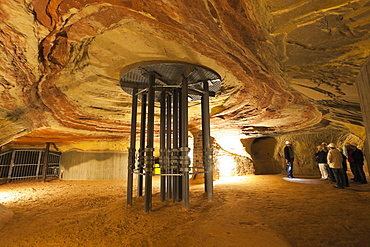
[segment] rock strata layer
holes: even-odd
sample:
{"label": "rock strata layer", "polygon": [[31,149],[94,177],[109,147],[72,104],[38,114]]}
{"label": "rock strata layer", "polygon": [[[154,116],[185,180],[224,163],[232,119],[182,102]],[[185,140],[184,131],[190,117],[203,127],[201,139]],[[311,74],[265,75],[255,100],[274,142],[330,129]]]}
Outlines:
{"label": "rock strata layer", "polygon": [[[63,0],[42,0],[26,1],[10,0],[0,5],[0,14],[3,21],[0,26],[0,146],[9,143],[42,144],[46,142],[53,142],[68,146],[74,143],[94,143],[102,140],[121,143],[119,149],[126,145],[130,128],[131,106],[131,97],[119,87],[119,77],[135,66],[160,61],[174,61],[198,64],[209,68],[220,74],[223,80],[223,87],[211,101],[211,122],[214,135],[222,135],[227,132],[244,137],[265,134],[276,134],[326,126],[355,131],[363,125],[356,88],[355,79],[365,58],[369,55],[370,5],[368,1],[244,1],[192,0],[166,1],[148,0],[144,1],[92,0],[83,1]],[[200,127],[199,107],[191,107],[189,119],[191,127]]]}

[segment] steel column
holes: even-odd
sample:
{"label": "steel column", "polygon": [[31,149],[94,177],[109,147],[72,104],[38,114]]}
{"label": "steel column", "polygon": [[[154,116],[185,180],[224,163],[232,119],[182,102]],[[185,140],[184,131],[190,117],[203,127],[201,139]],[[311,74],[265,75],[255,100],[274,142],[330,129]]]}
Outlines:
{"label": "steel column", "polygon": [[46,146],[44,154],[43,170],[42,172],[43,176],[43,182],[47,181],[46,180],[47,171],[48,163],[48,159],[50,146],[50,142],[48,142],[47,141]]}
{"label": "steel column", "polygon": [[145,149],[145,212],[151,211],[152,205],[152,171],[154,162],[154,158],[153,154],[154,150],[154,113],[155,91],[154,87],[155,81],[155,76],[154,72],[149,72],[148,100],[148,114],[147,137],[147,145]]}
{"label": "steel column", "polygon": [[[179,174],[179,167],[178,160],[179,154],[178,150],[179,146],[179,105],[180,89],[175,89],[173,92],[173,143],[172,156],[171,163],[173,171],[175,174]],[[179,176],[174,176],[173,179],[174,183],[173,184],[173,201],[179,201],[181,197],[180,196],[180,181],[181,181]]]}
{"label": "steel column", "polygon": [[[171,122],[172,116],[172,94],[168,92],[167,91],[167,96],[166,103],[167,107],[166,132],[166,138],[167,136],[166,143],[166,158],[165,156],[166,172],[168,174],[173,174],[173,170],[170,166],[171,146],[171,140],[172,142],[171,134],[171,130],[172,130],[171,126],[172,120]],[[173,182],[173,180],[174,176],[167,176],[167,198],[172,198]]]}
{"label": "steel column", "polygon": [[[182,141],[183,136],[182,135],[181,129],[183,129],[182,124],[183,124],[181,119],[184,113],[183,113],[181,105],[182,94],[182,90],[183,89],[179,88],[179,94],[178,103],[179,111],[178,109],[179,114],[178,119],[179,119],[178,123],[179,133],[178,131],[179,139],[178,137],[179,143],[179,145],[177,151],[177,156],[179,169],[179,173],[183,176],[181,160],[181,151],[180,149]],[[178,182],[179,184],[179,199],[182,200],[183,198],[183,180],[181,177]]]}
{"label": "steel column", "polygon": [[11,160],[8,173],[8,178],[7,182],[10,182],[12,177],[12,172],[13,168],[15,165],[15,156],[17,151],[15,150],[13,150],[12,153]]}
{"label": "steel column", "polygon": [[130,146],[128,152],[128,160],[127,189],[127,205],[132,205],[133,183],[133,174],[135,166],[136,143],[136,132],[137,114],[138,88],[136,83],[133,89],[132,100],[131,125]]}
{"label": "steel column", "polygon": [[146,92],[141,95],[141,112],[140,133],[140,137],[138,165],[138,173],[139,171],[138,178],[138,182],[137,180],[138,186],[138,195],[139,197],[143,195],[143,179],[144,165],[145,167],[144,160],[144,155],[146,131],[146,120],[147,96]]}
{"label": "steel column", "polygon": [[203,165],[205,169],[205,189],[207,193],[208,200],[213,201],[213,171],[212,154],[212,150],[210,144],[210,130],[209,97],[209,81],[204,81],[203,84],[203,88],[204,92],[202,96],[201,102],[202,114],[202,131],[203,153]]}
{"label": "steel column", "polygon": [[166,138],[165,140],[166,134],[166,93],[165,89],[162,89],[160,99],[160,157],[159,161],[161,174],[160,181],[160,199],[161,201],[165,201],[166,197],[166,177],[162,175],[166,173],[166,166],[165,162],[166,152]]}
{"label": "steel column", "polygon": [[39,174],[41,163],[42,151],[39,151],[38,154],[38,158],[36,172],[36,179],[38,179],[40,177]]}
{"label": "steel column", "polygon": [[180,158],[181,170],[183,175],[182,178],[182,187],[183,209],[189,209],[189,176],[190,168],[189,170],[190,161],[188,155],[189,151],[188,144],[188,80],[184,77],[182,81],[181,90],[181,104],[180,102],[181,114],[180,118],[181,126],[180,133],[181,137],[180,154],[181,152]]}

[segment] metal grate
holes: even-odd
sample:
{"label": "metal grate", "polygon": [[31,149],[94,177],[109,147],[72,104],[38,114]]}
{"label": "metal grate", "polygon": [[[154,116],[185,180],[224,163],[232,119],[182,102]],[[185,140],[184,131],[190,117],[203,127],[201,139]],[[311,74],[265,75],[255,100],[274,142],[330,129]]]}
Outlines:
{"label": "metal grate", "polygon": [[[0,154],[0,182],[8,182],[16,180],[23,180],[38,179],[42,177],[44,154],[44,150],[12,150]],[[48,160],[48,164],[46,172],[46,177],[59,177],[60,164],[60,160],[61,154],[56,152],[49,152]]]}
{"label": "metal grate", "polygon": [[132,96],[134,84],[138,85],[139,89],[145,89],[148,87],[149,73],[153,73],[156,75],[155,84],[156,91],[155,96],[155,101],[160,102],[160,94],[159,90],[165,87],[176,88],[181,86],[183,78],[187,78],[189,86],[189,90],[188,97],[189,101],[193,101],[200,100],[202,94],[204,82],[208,82],[210,92],[212,97],[221,87],[221,78],[217,73],[207,68],[196,65],[181,63],[161,63],[157,64],[154,64],[137,67],[128,72],[121,77],[120,82],[122,89]]}

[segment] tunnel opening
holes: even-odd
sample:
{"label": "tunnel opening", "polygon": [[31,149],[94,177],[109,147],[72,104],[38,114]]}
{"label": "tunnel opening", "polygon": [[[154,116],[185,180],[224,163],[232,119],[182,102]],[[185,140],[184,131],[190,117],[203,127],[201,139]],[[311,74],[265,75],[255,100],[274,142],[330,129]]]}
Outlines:
{"label": "tunnel opening", "polygon": [[282,166],[277,161],[274,157],[274,153],[277,146],[278,142],[275,137],[259,137],[261,138],[256,138],[252,140],[251,147],[251,154],[254,166],[255,173],[256,175],[269,174],[278,174],[282,172]]}

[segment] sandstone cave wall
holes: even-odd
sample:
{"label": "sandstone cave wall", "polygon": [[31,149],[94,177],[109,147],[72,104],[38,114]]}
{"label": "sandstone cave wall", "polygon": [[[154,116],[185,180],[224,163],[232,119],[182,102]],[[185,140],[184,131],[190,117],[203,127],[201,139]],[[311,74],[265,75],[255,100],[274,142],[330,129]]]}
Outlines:
{"label": "sandstone cave wall", "polygon": [[128,152],[99,152],[67,151],[62,154],[61,161],[61,178],[67,180],[105,180],[122,179],[126,179],[127,175],[127,168]]}
{"label": "sandstone cave wall", "polygon": [[241,176],[249,174],[253,174],[255,173],[253,161],[249,157],[232,153],[224,149],[213,139],[212,144],[213,165],[214,169],[214,175],[217,179],[221,176]]}
{"label": "sandstone cave wall", "polygon": [[358,143],[360,149],[363,149],[364,142],[361,138],[348,132],[345,132],[338,130],[327,129],[322,131],[311,131],[287,134],[275,137],[265,137],[242,140],[247,152],[251,154],[256,175],[286,173],[286,165],[283,152],[286,141],[291,141],[295,152],[294,175],[303,176],[320,176],[319,170],[315,161],[315,157],[316,147],[323,142],[333,142],[339,147],[343,147],[345,143]]}
{"label": "sandstone cave wall", "polygon": [[[358,89],[359,96],[362,115],[366,133],[366,136],[369,137],[370,135],[370,99],[369,95],[370,89],[370,57],[368,57],[361,69],[361,70],[356,80],[356,84]],[[370,142],[369,138],[367,138],[366,137],[364,152],[365,156],[369,161],[370,153]],[[368,162],[367,165],[368,170],[370,170],[370,162]]]}
{"label": "sandstone cave wall", "polygon": [[320,176],[319,170],[315,161],[315,154],[317,146],[323,142],[336,144],[338,148],[343,148],[345,143],[357,143],[360,149],[364,149],[363,148],[364,141],[359,137],[351,133],[338,130],[327,129],[322,131],[309,131],[301,133],[296,133],[280,136],[276,138],[278,143],[275,150],[275,156],[278,161],[282,164],[283,170],[282,172],[285,174],[286,168],[285,161],[283,155],[283,150],[286,141],[291,141],[295,152],[294,173],[295,175],[310,176]]}
{"label": "sandstone cave wall", "polygon": [[282,172],[282,168],[275,156],[273,155],[277,144],[277,140],[272,137],[265,137],[253,139],[251,145],[250,152],[254,165],[255,173],[256,175],[265,174],[277,174]]}
{"label": "sandstone cave wall", "polygon": [[[218,180],[220,176],[240,176],[250,174],[254,174],[254,169],[252,160],[246,156],[235,154],[225,150],[220,146],[215,138],[211,137],[210,143],[212,150],[213,174],[214,180]],[[191,133],[193,137],[193,159],[192,159],[194,167],[203,167],[203,152],[202,135],[202,131],[197,129],[192,129]],[[205,174],[198,174],[192,178],[195,179],[203,179]],[[203,169],[195,169],[195,171],[203,171]]]}

